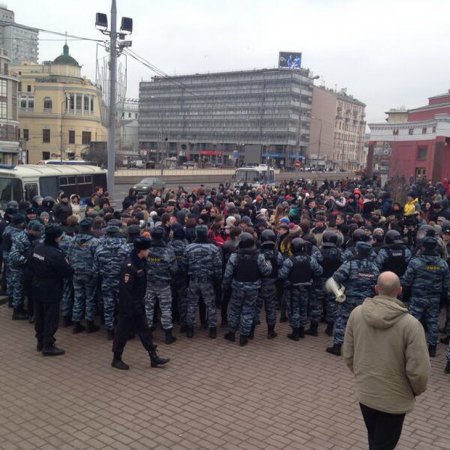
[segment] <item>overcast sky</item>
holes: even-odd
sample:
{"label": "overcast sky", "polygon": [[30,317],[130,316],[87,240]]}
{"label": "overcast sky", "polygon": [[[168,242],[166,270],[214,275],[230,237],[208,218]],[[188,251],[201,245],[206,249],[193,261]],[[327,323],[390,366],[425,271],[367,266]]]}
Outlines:
{"label": "overcast sky", "polygon": [[[303,65],[322,78],[315,83],[332,88],[347,88],[347,92],[367,104],[367,118],[369,122],[383,121],[388,109],[403,106],[410,108],[425,105],[428,97],[446,92],[450,87],[449,28],[450,0],[117,0],[119,20],[122,15],[134,18],[133,50],[169,75],[277,67],[278,51],[297,51],[303,53]],[[8,0],[7,7],[15,11],[17,23],[98,39],[104,38],[94,27],[96,11],[110,13],[111,0]],[[70,52],[83,66],[82,73],[94,80],[95,74],[96,44],[69,40]],[[138,97],[138,81],[148,80],[154,75],[148,68],[128,58],[128,97]],[[63,39],[46,33],[40,33],[40,61],[52,59],[62,53]]]}

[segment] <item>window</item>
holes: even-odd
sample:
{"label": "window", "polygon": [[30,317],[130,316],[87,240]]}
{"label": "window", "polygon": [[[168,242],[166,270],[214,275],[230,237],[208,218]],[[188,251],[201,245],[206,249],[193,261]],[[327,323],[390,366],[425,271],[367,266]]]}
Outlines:
{"label": "window", "polygon": [[38,188],[37,184],[25,184],[25,200],[31,202],[34,196],[38,195]]}
{"label": "window", "polygon": [[423,161],[427,159],[427,147],[423,146],[419,146],[418,148],[417,155],[417,160]]}
{"label": "window", "polygon": [[7,81],[5,80],[0,80],[0,96],[7,96]]}
{"label": "window", "polygon": [[9,75],[9,67],[8,63],[4,63],[4,75]]}
{"label": "window", "polygon": [[82,107],[82,96],[78,95],[76,97],[76,108],[77,112],[80,111],[81,111]]}
{"label": "window", "polygon": [[436,126],[433,126],[432,131],[434,134],[436,131]]}
{"label": "window", "polygon": [[50,129],[43,129],[43,143],[50,143]]}
{"label": "window", "polygon": [[414,128],[409,128],[408,133],[409,135],[413,135],[414,133]]}
{"label": "window", "polygon": [[44,111],[51,111],[52,109],[52,101],[50,97],[45,97],[44,100]]}
{"label": "window", "polygon": [[394,128],[396,129],[393,129],[393,135],[398,135],[399,133],[399,132],[398,128]]}
{"label": "window", "polygon": [[91,142],[91,132],[87,132],[83,131],[82,134],[82,145],[89,145]]}
{"label": "window", "polygon": [[7,102],[5,101],[0,101],[0,118],[7,118]]}
{"label": "window", "polygon": [[425,127],[423,128],[422,129],[422,134],[426,134],[427,132],[427,128]]}
{"label": "window", "polygon": [[28,101],[28,110],[33,110],[34,108],[34,98],[29,98]]}
{"label": "window", "polygon": [[27,141],[29,140],[29,129],[23,129],[23,139]]}
{"label": "window", "polygon": [[22,82],[19,81],[18,84],[18,92],[21,92],[22,90]]}
{"label": "window", "polygon": [[31,85],[27,85],[27,92],[31,92]]}
{"label": "window", "polygon": [[89,96],[85,95],[84,98],[84,112],[88,113],[89,111],[89,105],[90,101],[89,100]]}
{"label": "window", "polygon": [[90,106],[90,110],[92,114],[94,111],[94,99],[95,98],[91,97]]}
{"label": "window", "polygon": [[69,130],[69,142],[67,143],[71,144],[75,144],[75,131],[73,130]]}
{"label": "window", "polygon": [[44,152],[42,152],[42,159],[45,160],[49,160],[50,158],[50,152],[46,151]]}

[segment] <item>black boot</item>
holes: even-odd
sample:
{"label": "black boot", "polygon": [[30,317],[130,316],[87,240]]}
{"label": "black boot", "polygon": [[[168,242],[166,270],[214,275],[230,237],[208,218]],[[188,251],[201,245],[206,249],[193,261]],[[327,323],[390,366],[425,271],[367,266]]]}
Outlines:
{"label": "black boot", "polygon": [[308,335],[314,336],[318,336],[318,322],[314,321],[311,321],[309,329],[305,331],[305,334]]}
{"label": "black boot", "polygon": [[129,365],[123,362],[120,354],[114,354],[114,356],[111,365],[114,368],[121,370],[129,370]]}
{"label": "black boot", "polygon": [[328,347],[326,350],[326,352],[337,356],[341,356],[341,350],[342,344],[336,343],[331,347]]}
{"label": "black boot", "polygon": [[65,351],[53,345],[51,347],[45,348],[42,351],[43,356],[55,356],[64,355],[65,353]]}
{"label": "black boot", "polygon": [[277,333],[274,330],[275,326],[273,325],[268,325],[268,332],[267,337],[268,339],[272,339],[276,337],[277,337]]}
{"label": "black boot", "polygon": [[165,343],[167,344],[171,344],[173,343],[178,339],[172,335],[172,329],[167,329],[169,330],[165,330]]}
{"label": "black boot", "polygon": [[447,361],[446,367],[445,367],[444,371],[446,374],[450,374],[450,361]]}
{"label": "black boot", "polygon": [[157,353],[156,350],[157,347],[155,346],[154,348],[149,354],[151,362],[151,367],[157,367],[165,364],[169,362],[171,360],[168,358],[160,358]]}
{"label": "black boot", "polygon": [[287,337],[292,340],[295,341],[299,341],[299,333],[300,329],[298,328],[292,328],[292,333],[288,334]]}
{"label": "black boot", "polygon": [[209,336],[211,339],[215,339],[217,336],[217,331],[216,327],[213,327],[209,328]]}
{"label": "black boot", "polygon": [[446,338],[441,338],[440,341],[442,344],[448,345],[450,340],[450,337],[448,336],[444,337]]}
{"label": "black boot", "polygon": [[239,341],[239,345],[242,347],[248,344],[248,341],[249,337],[245,335],[242,335],[241,333]]}
{"label": "black boot", "polygon": [[193,338],[194,334],[194,327],[189,327],[188,325],[186,335],[189,338]]}
{"label": "black boot", "polygon": [[18,308],[13,310],[12,320],[28,320],[28,315],[22,308]]}
{"label": "black boot", "polygon": [[325,332],[327,335],[331,337],[333,334],[334,326],[334,322],[328,322],[327,325]]}
{"label": "black boot", "polygon": [[305,336],[305,332],[304,327],[300,327],[299,330],[299,338],[304,338]]}
{"label": "black boot", "polygon": [[93,320],[87,320],[86,323],[86,332],[88,333],[92,333],[96,332],[100,330],[100,327],[95,324]]}
{"label": "black boot", "polygon": [[74,324],[73,333],[74,334],[78,334],[84,331],[85,331],[86,328],[78,321],[74,321],[73,324]]}
{"label": "black boot", "polygon": [[114,339],[114,332],[115,331],[107,329],[109,330],[105,330],[107,331],[107,340],[110,341]]}
{"label": "black boot", "polygon": [[437,347],[436,345],[429,345],[428,348],[429,352],[429,356],[432,357],[436,357],[436,353]]}
{"label": "black boot", "polygon": [[72,321],[70,316],[63,316],[63,327],[68,327],[73,325],[73,321]]}
{"label": "black boot", "polygon": [[224,337],[225,339],[231,342],[235,342],[235,333],[233,332],[229,332],[224,335]]}
{"label": "black boot", "polygon": [[255,327],[257,325],[253,324],[251,328],[250,333],[248,337],[250,339],[254,339]]}

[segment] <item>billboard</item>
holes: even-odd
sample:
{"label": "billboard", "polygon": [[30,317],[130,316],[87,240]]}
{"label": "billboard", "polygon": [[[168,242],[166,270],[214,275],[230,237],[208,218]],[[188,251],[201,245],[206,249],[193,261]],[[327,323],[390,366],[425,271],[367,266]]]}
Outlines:
{"label": "billboard", "polygon": [[279,52],[279,60],[278,67],[281,68],[296,69],[300,69],[301,65],[302,53],[290,52]]}

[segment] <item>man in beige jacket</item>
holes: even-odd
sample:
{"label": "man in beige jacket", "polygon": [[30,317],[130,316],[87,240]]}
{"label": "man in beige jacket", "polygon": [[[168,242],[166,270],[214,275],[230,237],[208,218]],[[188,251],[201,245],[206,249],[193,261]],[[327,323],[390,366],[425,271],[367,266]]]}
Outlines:
{"label": "man in beige jacket", "polygon": [[388,450],[396,447],[401,434],[405,414],[413,409],[416,397],[425,391],[430,372],[430,365],[427,344],[423,328],[419,321],[409,314],[405,305],[396,298],[402,293],[399,277],[392,272],[383,272],[378,279],[376,287],[377,296],[367,299],[352,311],[346,329],[343,350],[343,356],[346,363],[355,376],[357,396],[368,433],[369,450]]}

